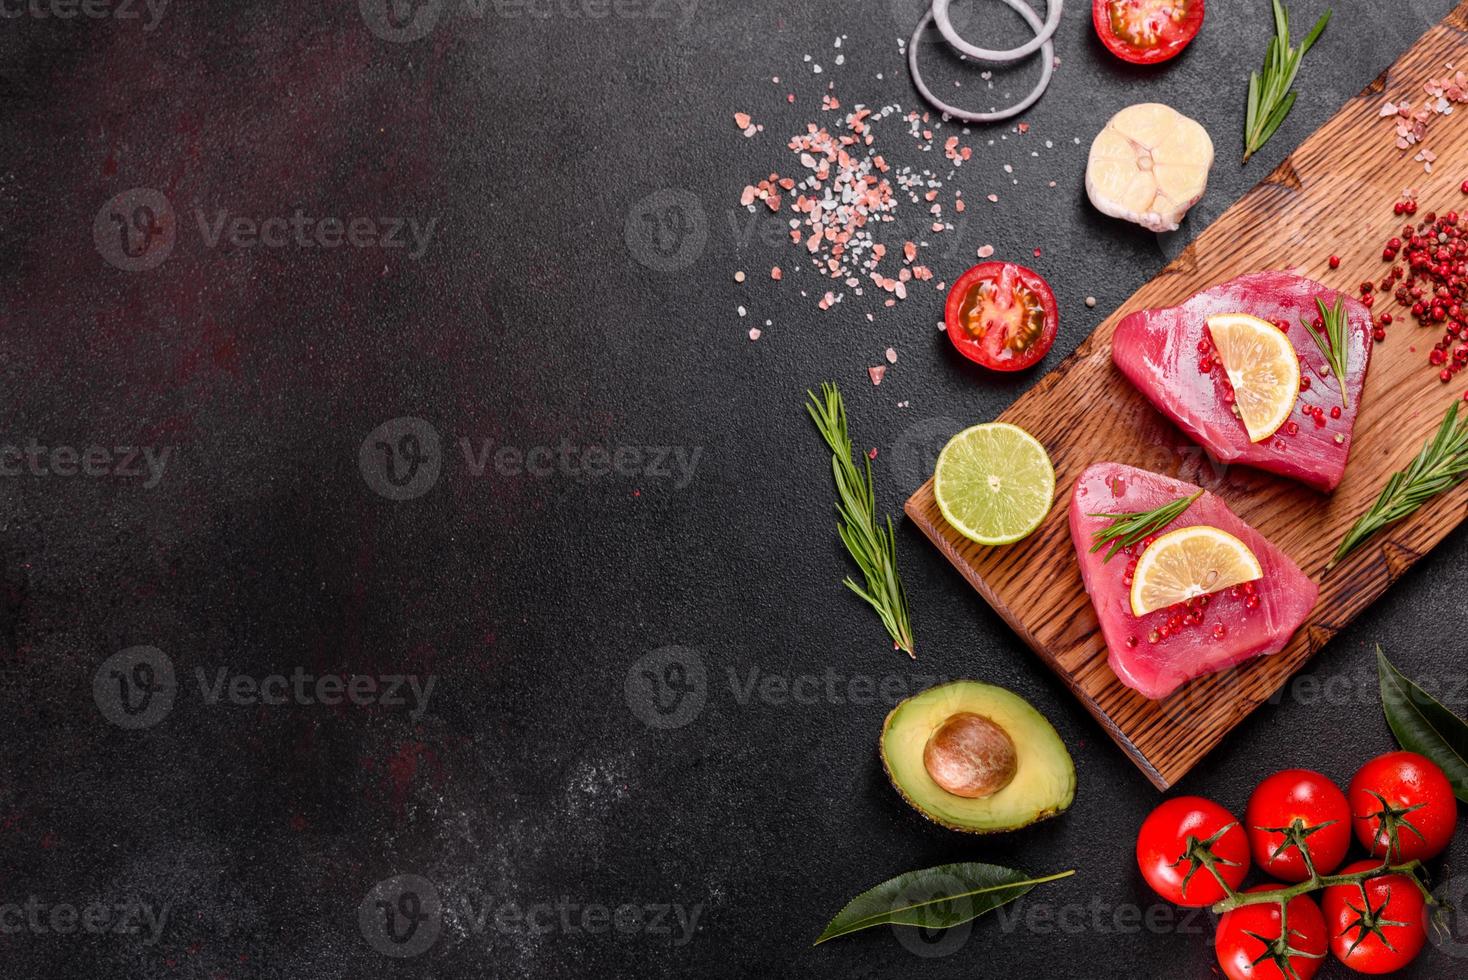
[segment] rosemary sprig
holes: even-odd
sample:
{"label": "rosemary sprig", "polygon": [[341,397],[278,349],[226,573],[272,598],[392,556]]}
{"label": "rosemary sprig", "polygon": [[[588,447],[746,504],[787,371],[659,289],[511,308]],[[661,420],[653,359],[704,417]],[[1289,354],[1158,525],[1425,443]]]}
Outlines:
{"label": "rosemary sprig", "polygon": [[915,659],[914,646],[907,597],[896,567],[895,538],[891,518],[887,518],[885,529],[877,520],[870,458],[865,456],[865,474],[853,464],[853,448],[849,437],[844,402],[836,384],[823,383],[820,396],[808,391],[808,411],[832,453],[832,468],[838,496],[836,507],[840,520],[839,531],[848,551],[864,575],[865,588],[848,576],[844,583],[876,611],[897,647]]}
{"label": "rosemary sprig", "polygon": [[1334,309],[1328,309],[1321,298],[1317,297],[1316,302],[1324,330],[1319,330],[1307,320],[1302,321],[1339,383],[1344,407],[1349,408],[1347,377],[1349,350],[1347,338],[1348,318],[1343,298],[1338,297]]}
{"label": "rosemary sprig", "polygon": [[1266,144],[1292,110],[1297,94],[1291,90],[1304,56],[1321,36],[1331,16],[1329,8],[1321,17],[1297,49],[1291,48],[1288,14],[1280,0],[1273,0],[1276,34],[1268,44],[1262,73],[1254,71],[1250,76],[1245,134],[1245,163]]}
{"label": "rosemary sprig", "polygon": [[1332,568],[1374,535],[1394,523],[1409,517],[1435,496],[1456,486],[1468,476],[1468,417],[1460,418],[1460,402],[1454,401],[1438,431],[1407,469],[1393,475],[1374,504],[1348,532],[1326,570]]}
{"label": "rosemary sprig", "polygon": [[1146,512],[1088,514],[1092,517],[1112,519],[1113,523],[1093,535],[1094,544],[1090,552],[1096,553],[1109,542],[1112,546],[1102,561],[1107,563],[1120,551],[1137,543],[1166,527],[1181,516],[1205,491],[1201,490],[1189,497],[1180,499]]}

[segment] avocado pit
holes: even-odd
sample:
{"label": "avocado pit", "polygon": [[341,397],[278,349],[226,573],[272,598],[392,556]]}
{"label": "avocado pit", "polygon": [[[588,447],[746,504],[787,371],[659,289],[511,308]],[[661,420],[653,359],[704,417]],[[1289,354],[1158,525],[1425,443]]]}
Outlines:
{"label": "avocado pit", "polygon": [[1018,764],[1017,752],[1013,740],[1005,730],[988,718],[973,712],[961,711],[951,715],[932,732],[923,750],[923,764],[932,781],[949,794],[968,799],[980,799],[994,795],[1010,784],[1016,775]]}

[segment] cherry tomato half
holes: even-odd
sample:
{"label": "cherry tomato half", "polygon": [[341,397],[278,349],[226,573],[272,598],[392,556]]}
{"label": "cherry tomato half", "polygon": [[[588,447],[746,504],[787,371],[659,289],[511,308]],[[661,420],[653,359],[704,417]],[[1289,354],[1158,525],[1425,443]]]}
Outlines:
{"label": "cherry tomato half", "polygon": [[[1404,967],[1415,959],[1426,943],[1428,927],[1425,901],[1418,886],[1407,875],[1393,874],[1368,879],[1362,887],[1354,885],[1336,885],[1325,889],[1322,899],[1331,952],[1340,961],[1357,972],[1375,974],[1394,972]],[[1350,874],[1380,866],[1378,860],[1365,860],[1348,865],[1340,873]]]}
{"label": "cherry tomato half", "polygon": [[1180,797],[1163,803],[1150,814],[1139,831],[1136,852],[1139,867],[1144,878],[1160,897],[1181,907],[1204,907],[1224,899],[1225,893],[1215,876],[1196,856],[1196,851],[1206,846],[1212,858],[1214,868],[1230,888],[1237,889],[1247,874],[1250,864],[1249,842],[1241,824],[1222,806],[1201,797]]}
{"label": "cherry tomato half", "polygon": [[1204,20],[1205,0],[1093,0],[1093,23],[1100,40],[1111,53],[1130,63],[1148,65],[1167,61],[1181,53],[1197,35]]}
{"label": "cherry tomato half", "polygon": [[1307,770],[1293,769],[1274,774],[1263,781],[1251,795],[1245,811],[1245,822],[1255,863],[1273,877],[1289,882],[1304,882],[1309,874],[1299,843],[1292,842],[1287,830],[1298,824],[1296,829],[1316,871],[1322,875],[1332,873],[1345,859],[1351,840],[1351,812],[1344,793],[1323,774]]}
{"label": "cherry tomato half", "polygon": [[1397,840],[1391,858],[1394,863],[1434,857],[1447,847],[1455,833],[1457,806],[1452,787],[1440,767],[1423,756],[1408,751],[1397,751],[1380,756],[1366,763],[1351,780],[1348,794],[1356,837],[1376,857],[1386,856],[1393,837]]}
{"label": "cherry tomato half", "polygon": [[988,262],[970,268],[950,289],[945,309],[945,322],[950,341],[966,358],[991,369],[1002,371],[1020,371],[1040,361],[1052,347],[1058,331],[1059,313],[1054,294],[1046,281],[1032,270],[1012,263]]}
{"label": "cherry tomato half", "polygon": [[[1287,977],[1310,980],[1320,968],[1327,950],[1326,924],[1320,909],[1309,896],[1301,895],[1292,899],[1286,907],[1290,954],[1273,954],[1269,944],[1281,936],[1281,909],[1277,902],[1246,905],[1225,913],[1220,919],[1215,936],[1216,954],[1222,971],[1229,980],[1283,980]],[[1271,890],[1271,886],[1259,886],[1248,890],[1254,892]],[[1281,970],[1281,960],[1287,968]]]}

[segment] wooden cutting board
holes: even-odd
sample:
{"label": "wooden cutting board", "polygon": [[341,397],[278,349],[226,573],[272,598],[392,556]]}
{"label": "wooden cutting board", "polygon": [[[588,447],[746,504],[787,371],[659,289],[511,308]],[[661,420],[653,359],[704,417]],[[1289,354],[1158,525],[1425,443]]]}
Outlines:
{"label": "wooden cutting board", "polygon": [[[1122,316],[1144,308],[1176,305],[1209,286],[1248,272],[1288,267],[1354,295],[1359,282],[1382,278],[1381,244],[1404,222],[1390,210],[1407,186],[1417,189],[1422,211],[1468,210],[1460,185],[1468,175],[1468,105],[1431,121],[1425,143],[1440,160],[1433,176],[1393,145],[1392,125],[1378,116],[1383,100],[1423,102],[1423,82],[1444,75],[1447,62],[1468,70],[1468,4],[1466,0],[1202,234],[1173,262],[1107,319],[1076,352],[999,417],[1034,434],[1050,451],[1057,474],[1057,501],[1042,527],[1024,543],[992,550],[974,544],[950,530],[937,508],[930,479],[905,505],[906,513],[1023,639],[1052,667],[1156,786],[1167,789],[1422,556],[1468,517],[1468,484],[1444,495],[1367,545],[1327,576],[1323,569],[1346,531],[1375,498],[1391,473],[1409,464],[1453,400],[1468,390],[1468,372],[1445,387],[1427,364],[1427,353],[1442,334],[1420,326],[1388,299],[1376,312],[1393,311],[1396,321],[1374,353],[1345,480],[1332,496],[1259,471],[1215,464],[1154,408],[1111,364],[1113,330]],[[1107,459],[1196,482],[1222,497],[1234,512],[1280,546],[1322,587],[1317,608],[1283,652],[1191,683],[1164,701],[1149,701],[1120,684],[1109,667],[1104,642],[1077,567],[1066,518],[1070,489],[1086,465]],[[1220,134],[1221,157],[1240,153],[1239,141]],[[1340,269],[1327,268],[1330,254],[1341,256]]]}

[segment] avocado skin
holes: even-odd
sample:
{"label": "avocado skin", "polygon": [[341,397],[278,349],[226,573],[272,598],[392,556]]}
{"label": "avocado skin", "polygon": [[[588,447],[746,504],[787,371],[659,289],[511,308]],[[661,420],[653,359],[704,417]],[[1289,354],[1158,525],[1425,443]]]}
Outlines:
{"label": "avocado skin", "polygon": [[[1068,809],[1073,801],[1076,780],[1074,763],[1053,727],[1033,706],[1009,690],[977,681],[955,681],[930,688],[899,703],[886,716],[879,739],[878,748],[887,777],[902,799],[924,818],[948,830],[977,835],[987,835],[1018,830],[1056,816]],[[924,805],[917,791],[910,792],[889,755],[889,738],[910,712],[913,724],[923,724],[925,719],[932,718],[928,733],[955,711],[964,710],[990,717],[996,708],[993,699],[1001,699],[1010,723],[1003,726],[1025,754],[1027,767],[1051,765],[1059,774],[1057,797],[1014,819],[987,820],[977,819],[970,823],[945,818]],[[930,782],[921,791],[948,796],[941,788]],[[922,709],[930,704],[938,711],[926,716]],[[923,732],[920,744],[926,744],[927,734]]]}

